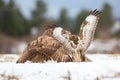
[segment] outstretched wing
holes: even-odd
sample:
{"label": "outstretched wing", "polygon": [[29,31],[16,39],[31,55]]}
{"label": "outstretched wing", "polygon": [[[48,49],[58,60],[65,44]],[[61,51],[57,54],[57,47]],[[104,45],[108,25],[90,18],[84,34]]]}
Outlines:
{"label": "outstretched wing", "polygon": [[79,32],[80,38],[83,42],[85,48],[86,50],[89,46],[94,37],[95,30],[98,22],[99,21],[99,17],[100,17],[102,12],[101,12],[96,9],[93,11],[91,11],[85,20],[82,24],[80,28],[80,34]]}
{"label": "outstretched wing", "polygon": [[72,33],[66,32],[68,33],[62,33],[66,31],[64,30],[60,27],[55,28],[53,32],[53,34],[54,38],[55,38],[60,42],[66,47],[67,51],[72,53],[72,51],[83,49],[86,50],[89,46],[91,42],[93,39],[95,31],[99,18],[101,14],[101,12],[96,10],[90,12],[89,16],[87,16],[87,17],[83,23],[82,23],[79,36],[71,34]]}

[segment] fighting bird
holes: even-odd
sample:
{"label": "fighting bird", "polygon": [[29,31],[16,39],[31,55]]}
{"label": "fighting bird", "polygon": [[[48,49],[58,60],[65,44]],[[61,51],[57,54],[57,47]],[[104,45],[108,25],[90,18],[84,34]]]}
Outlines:
{"label": "fighting bird", "polygon": [[96,27],[102,12],[101,12],[96,9],[95,10],[90,12],[88,16],[87,16],[85,20],[80,27],[80,31],[78,35],[75,35],[73,34],[69,31],[63,29],[63,28],[53,24],[54,25],[49,25],[45,30],[41,36],[40,36],[35,40],[28,44],[28,45],[25,49],[23,53],[17,61],[17,63],[23,63],[27,61],[38,62],[44,62],[50,60],[56,61],[59,62],[75,62],[92,61],[85,56],[86,51],[90,45],[91,41],[93,40]]}

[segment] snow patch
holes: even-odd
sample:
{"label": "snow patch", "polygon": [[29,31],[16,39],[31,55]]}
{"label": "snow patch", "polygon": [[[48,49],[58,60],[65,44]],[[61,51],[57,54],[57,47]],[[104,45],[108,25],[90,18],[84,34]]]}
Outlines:
{"label": "snow patch", "polygon": [[[111,77],[114,78],[118,78],[116,77],[117,73],[120,73],[120,62],[118,61],[102,61],[100,62],[87,62],[75,63],[69,62],[71,63],[29,63],[21,64],[9,63],[5,63],[1,64],[0,62],[1,67],[0,65],[0,74],[4,74],[5,76],[9,75],[10,76],[14,76],[12,75],[16,76],[19,80],[63,80],[70,78],[72,80],[96,80],[98,77],[100,80],[104,80],[102,79],[106,78],[110,79]],[[120,77],[118,77],[119,78],[120,80]]]}
{"label": "snow patch", "polygon": [[92,54],[86,55],[93,61],[91,62],[64,62],[58,63],[53,61],[49,61],[45,63],[32,63],[28,61],[26,63],[22,64],[21,63],[17,64],[15,62],[18,57],[18,55],[12,54],[8,54],[4,55],[0,55],[0,60],[2,57],[5,61],[6,57],[12,57],[14,58],[13,62],[10,61],[0,62],[0,80],[120,80],[120,55],[100,54]]}

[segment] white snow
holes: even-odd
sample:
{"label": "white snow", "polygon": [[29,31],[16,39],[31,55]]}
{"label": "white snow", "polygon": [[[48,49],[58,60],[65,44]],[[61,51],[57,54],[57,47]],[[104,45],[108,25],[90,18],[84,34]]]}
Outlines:
{"label": "white snow", "polygon": [[[1,62],[0,60],[0,80],[120,80],[120,55],[118,54],[111,55],[109,54],[92,54],[86,55],[94,62],[83,62],[79,63],[75,62],[76,63],[71,62],[65,63],[58,63],[51,61],[44,63],[35,63],[27,62],[23,64],[16,64],[15,62],[18,58],[18,56],[16,55],[11,54],[7,54],[5,55],[0,55],[1,56],[0,59],[5,57],[4,62]],[[5,61],[6,57],[12,57],[13,61]]]}

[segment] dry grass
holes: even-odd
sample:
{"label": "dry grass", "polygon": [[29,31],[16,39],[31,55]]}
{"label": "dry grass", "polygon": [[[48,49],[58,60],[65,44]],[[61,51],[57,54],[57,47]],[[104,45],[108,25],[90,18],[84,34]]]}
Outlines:
{"label": "dry grass", "polygon": [[10,75],[0,74],[1,77],[5,80],[19,80],[19,78],[18,77],[14,75]]}
{"label": "dry grass", "polygon": [[2,58],[4,55],[5,54],[0,54],[0,58]]}
{"label": "dry grass", "polygon": [[120,54],[115,53],[110,55],[108,56],[110,57],[116,57],[120,56]]}
{"label": "dry grass", "polygon": [[0,54],[0,62],[15,62],[18,58],[19,56],[15,54]]}
{"label": "dry grass", "polygon": [[8,62],[9,60],[10,62],[15,60],[15,58],[13,57],[7,56],[4,58],[5,60],[6,61]]}

